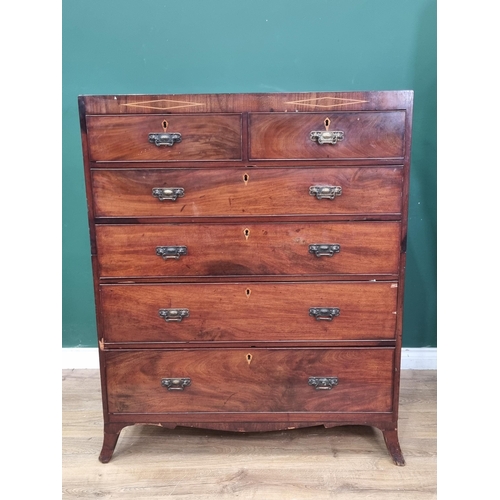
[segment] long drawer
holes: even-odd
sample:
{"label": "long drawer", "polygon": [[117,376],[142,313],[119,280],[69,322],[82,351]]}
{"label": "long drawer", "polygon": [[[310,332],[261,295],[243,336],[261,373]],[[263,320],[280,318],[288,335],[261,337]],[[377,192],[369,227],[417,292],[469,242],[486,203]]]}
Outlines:
{"label": "long drawer", "polygon": [[[177,161],[188,160],[193,162],[223,160],[241,160],[242,139],[241,134],[241,114],[213,114],[209,115],[130,115],[87,116],[87,129],[90,160],[95,161]],[[158,145],[149,134],[164,135],[168,133],[176,134],[177,139],[170,145]]]}
{"label": "long drawer", "polygon": [[323,215],[327,214],[358,215],[401,214],[401,203],[402,169],[393,167],[379,168],[370,167],[350,168],[268,168],[172,169],[145,169],[115,170],[95,169],[92,173],[92,183],[94,194],[94,208],[96,217],[169,217],[280,215]]}
{"label": "long drawer", "polygon": [[101,277],[203,276],[263,276],[341,274],[396,275],[398,271],[400,248],[400,222],[361,222],[303,223],[188,224],[146,224],[96,225],[96,234],[99,272]]}
{"label": "long drawer", "polygon": [[110,413],[241,412],[372,412],[387,412],[392,410],[392,385],[394,365],[394,348],[341,349],[260,349],[240,350],[224,349],[169,351],[133,351],[105,352],[108,406]]}
{"label": "long drawer", "polygon": [[[349,159],[400,158],[404,157],[405,111],[371,112],[326,112],[320,113],[249,113],[249,158],[254,159]],[[328,131],[337,137],[330,143],[318,139],[318,133],[326,133]],[[328,133],[323,136],[328,142]]]}
{"label": "long drawer", "polygon": [[237,341],[250,342],[283,341],[374,340],[395,338],[398,284],[390,282],[329,283],[313,283],[169,284],[147,285],[102,285],[100,291],[104,339],[105,343],[127,343],[230,342]]}

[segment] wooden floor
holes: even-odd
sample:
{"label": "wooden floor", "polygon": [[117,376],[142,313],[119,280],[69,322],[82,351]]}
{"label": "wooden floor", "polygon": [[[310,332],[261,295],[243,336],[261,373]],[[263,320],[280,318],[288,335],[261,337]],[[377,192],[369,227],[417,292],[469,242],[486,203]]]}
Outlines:
{"label": "wooden floor", "polygon": [[129,426],[122,431],[111,462],[105,465],[98,461],[102,440],[102,418],[98,370],[63,370],[62,486],[64,499],[107,499],[134,500],[167,498],[178,499],[225,499],[300,500],[345,499],[424,500],[437,498],[436,459],[436,371],[416,371],[406,370],[402,371],[399,436],[406,463],[405,467],[394,466],[387,452],[381,432],[370,427],[350,426],[327,429],[319,427],[281,432],[238,434],[182,428],[170,430],[154,426]]}

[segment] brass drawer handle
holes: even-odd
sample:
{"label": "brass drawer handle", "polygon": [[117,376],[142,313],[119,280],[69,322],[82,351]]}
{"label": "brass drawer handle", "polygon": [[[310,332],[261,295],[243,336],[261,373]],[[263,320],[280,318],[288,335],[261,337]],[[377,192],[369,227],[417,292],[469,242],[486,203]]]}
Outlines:
{"label": "brass drawer handle", "polygon": [[148,138],[150,143],[154,143],[157,147],[166,146],[172,147],[175,143],[179,143],[182,141],[182,137],[180,133],[169,133],[163,132],[165,133],[150,133]]}
{"label": "brass drawer handle", "polygon": [[165,319],[166,322],[181,322],[185,318],[189,317],[189,309],[170,308],[172,309],[159,309],[159,316]]}
{"label": "brass drawer handle", "polygon": [[334,317],[338,317],[340,314],[340,309],[336,307],[330,308],[317,307],[313,307],[309,309],[309,315],[315,318],[317,321],[322,320],[332,321]]}
{"label": "brass drawer handle", "polygon": [[308,384],[311,386],[315,387],[316,390],[331,390],[333,387],[338,385],[338,377],[309,377]]}
{"label": "brass drawer handle", "polygon": [[182,256],[187,254],[187,246],[157,246],[156,249],[156,255],[162,257],[164,260],[169,259],[178,259]]}
{"label": "brass drawer handle", "polygon": [[320,185],[316,185],[309,188],[309,194],[312,196],[316,196],[317,200],[324,199],[328,199],[332,200],[336,198],[336,196],[340,196],[342,193],[342,187],[340,186]]}
{"label": "brass drawer handle", "polygon": [[340,244],[310,244],[309,247],[309,253],[314,254],[317,258],[324,256],[332,257],[336,253],[340,252]]}
{"label": "brass drawer handle", "polygon": [[343,140],[344,140],[344,131],[332,131],[327,130],[323,131],[310,131],[310,139],[313,141],[317,141],[317,143],[321,145],[324,144],[330,144],[334,145]]}
{"label": "brass drawer handle", "polygon": [[184,390],[184,388],[190,386],[191,384],[191,379],[187,377],[183,378],[164,378],[160,381],[162,386],[167,388],[167,390]]}
{"label": "brass drawer handle", "polygon": [[176,201],[178,197],[184,197],[184,188],[174,187],[166,188],[152,188],[152,196],[156,198],[160,201],[169,200]]}

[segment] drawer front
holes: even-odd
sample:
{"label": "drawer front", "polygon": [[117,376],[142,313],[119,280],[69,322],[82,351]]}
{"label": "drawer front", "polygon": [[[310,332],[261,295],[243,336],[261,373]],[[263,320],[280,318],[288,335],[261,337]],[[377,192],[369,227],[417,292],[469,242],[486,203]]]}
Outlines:
{"label": "drawer front", "polygon": [[[241,159],[241,116],[236,114],[215,115],[170,115],[166,117],[158,115],[108,116],[87,116],[87,129],[90,161],[180,161],[185,160],[194,161],[237,160]],[[149,141],[149,134],[160,134],[164,132],[163,120],[168,120],[167,132],[181,134],[181,142],[174,142],[172,146],[162,145],[158,146]]]}
{"label": "drawer front", "polygon": [[340,222],[336,223],[213,224],[96,225],[97,250],[100,275],[104,277],[204,276],[257,276],[358,274],[379,275],[395,275],[398,271],[400,251],[400,222]]}
{"label": "drawer front", "polygon": [[[114,413],[233,412],[387,412],[392,410],[392,380],[394,357],[394,350],[390,348],[359,349],[273,349],[227,350],[137,351],[106,352],[107,395],[109,412]],[[333,388],[321,390],[309,384],[310,377],[322,378],[329,377]],[[173,382],[175,387],[169,391],[167,379],[189,379],[189,385]]]}
{"label": "drawer front", "polygon": [[[122,285],[103,285],[100,290],[103,318],[104,341],[108,343],[133,342],[241,342],[292,341],[365,340],[395,339],[397,299],[397,284],[389,282],[365,282],[361,283],[277,283]],[[181,316],[179,311],[187,311],[186,316]],[[323,307],[328,311],[317,311]]]}
{"label": "drawer front", "polygon": [[[249,155],[251,159],[348,159],[403,158],[404,154],[405,111],[335,113],[326,111],[322,113],[250,113],[249,118]],[[330,121],[329,131],[342,132],[342,137],[336,144],[320,143],[316,140],[311,140],[311,132],[326,130],[324,122],[327,117]]]}
{"label": "drawer front", "polygon": [[94,170],[92,174],[95,214],[99,217],[157,217],[174,216],[179,217],[218,216],[332,214],[348,215],[353,214],[401,214],[402,168],[379,168],[361,167],[357,168],[305,168],[191,169],[147,170],[143,169],[125,170]]}

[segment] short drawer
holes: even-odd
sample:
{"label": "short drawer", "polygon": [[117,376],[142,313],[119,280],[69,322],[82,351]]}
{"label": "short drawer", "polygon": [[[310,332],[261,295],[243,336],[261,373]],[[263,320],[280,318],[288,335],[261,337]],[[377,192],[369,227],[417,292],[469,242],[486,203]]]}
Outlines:
{"label": "short drawer", "polygon": [[[350,112],[336,113],[327,111],[323,113],[250,113],[249,118],[249,158],[254,159],[364,159],[387,158],[403,158],[405,154],[404,144],[405,122],[405,111],[369,112]],[[337,143],[329,143],[315,137],[311,138],[315,132],[326,132],[325,120],[328,119],[328,129],[336,138],[330,140]]]}
{"label": "short drawer", "polygon": [[400,245],[400,222],[370,222],[360,221],[347,223],[280,223],[210,224],[150,224],[96,225],[96,232],[99,272],[101,277],[203,276],[258,276],[358,274],[379,275],[397,275],[399,267]]}
{"label": "short drawer", "polygon": [[96,217],[170,217],[273,215],[292,215],[337,214],[344,215],[401,214],[402,169],[393,167],[377,168],[372,167],[350,168],[298,168],[267,168],[171,169],[159,170],[149,169],[115,170],[96,169],[91,173]]}
{"label": "short drawer", "polygon": [[394,365],[394,348],[327,349],[257,349],[241,350],[219,349],[171,351],[126,351],[105,353],[108,409],[110,413],[239,412],[389,412],[392,408],[392,384]]}
{"label": "short drawer", "polygon": [[[170,115],[166,117],[159,115],[127,115],[101,116],[95,115],[87,116],[87,133],[90,161],[196,161],[241,160],[241,116],[237,114],[208,114],[206,115]],[[150,134],[164,134],[167,133],[180,135],[180,142],[175,139],[172,145],[161,144],[157,145],[155,141],[150,139]]]}
{"label": "short drawer", "polygon": [[395,336],[398,284],[393,282],[316,283],[169,284],[101,285],[100,290],[104,342],[109,344],[118,343],[249,342],[284,341],[378,340],[393,340]]}

